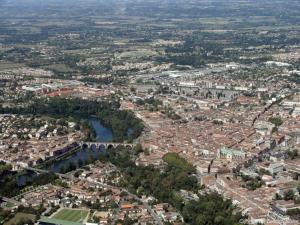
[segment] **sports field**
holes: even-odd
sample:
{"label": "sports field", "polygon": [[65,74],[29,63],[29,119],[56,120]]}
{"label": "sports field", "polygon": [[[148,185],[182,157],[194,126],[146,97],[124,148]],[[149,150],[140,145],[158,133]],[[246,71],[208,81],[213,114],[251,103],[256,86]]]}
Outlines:
{"label": "sports field", "polygon": [[74,222],[78,222],[84,220],[87,216],[89,212],[88,210],[76,209],[62,209],[52,216],[52,218],[56,219],[69,221]]}

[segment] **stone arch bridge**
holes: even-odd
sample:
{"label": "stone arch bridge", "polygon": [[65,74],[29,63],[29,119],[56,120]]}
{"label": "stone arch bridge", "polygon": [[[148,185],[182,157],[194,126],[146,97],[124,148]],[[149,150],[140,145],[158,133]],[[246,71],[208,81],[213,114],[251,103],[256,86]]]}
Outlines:
{"label": "stone arch bridge", "polygon": [[131,148],[135,146],[135,144],[128,143],[124,143],[108,142],[79,142],[80,146],[84,147],[100,149],[108,149],[112,147],[115,148],[119,146],[122,146],[126,148]]}

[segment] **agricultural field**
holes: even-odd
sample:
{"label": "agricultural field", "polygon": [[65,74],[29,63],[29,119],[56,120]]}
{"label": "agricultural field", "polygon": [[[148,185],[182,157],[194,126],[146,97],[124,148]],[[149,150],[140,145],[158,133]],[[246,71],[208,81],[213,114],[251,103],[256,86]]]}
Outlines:
{"label": "agricultural field", "polygon": [[145,57],[149,57],[155,55],[156,53],[152,51],[148,50],[135,50],[137,51],[132,51],[124,52],[118,55],[117,58],[120,59],[128,58],[131,59],[137,59]]}
{"label": "agricultural field", "polygon": [[[27,1],[22,1],[12,8],[13,2],[1,5],[0,12],[0,71],[22,66],[46,69],[54,72],[56,78],[67,78],[80,79],[84,75],[98,75],[113,74],[116,80],[119,75],[133,74],[142,69],[139,63],[153,62],[152,69],[161,71],[169,69],[163,66],[159,68],[155,65],[173,64],[187,68],[201,68],[204,64],[216,63],[220,61],[243,63],[247,63],[271,60],[281,60],[297,65],[300,28],[299,5],[297,0],[262,0],[258,1],[240,0],[175,0],[169,0],[137,1],[129,0],[120,5],[120,0],[112,0],[107,4],[102,1],[66,1],[62,5],[61,1],[53,0],[42,5],[35,1],[27,0],[31,3],[31,7],[26,7]],[[70,11],[62,13],[60,7],[67,7]],[[127,64],[137,64],[132,66],[122,67]],[[79,15],[75,21],[73,15]],[[116,71],[116,66],[121,71]]]}
{"label": "agricultural field", "polygon": [[64,64],[54,64],[52,65],[43,67],[43,69],[53,71],[57,71],[63,73],[73,72],[73,70],[68,66]]}
{"label": "agricultural field", "polygon": [[0,71],[3,70],[15,69],[19,68],[24,67],[24,64],[19,63],[15,63],[4,61],[0,61]]}
{"label": "agricultural field", "polygon": [[89,213],[89,211],[88,210],[76,209],[62,209],[52,216],[53,219],[66,220],[66,221],[77,222],[81,221],[86,219]]}

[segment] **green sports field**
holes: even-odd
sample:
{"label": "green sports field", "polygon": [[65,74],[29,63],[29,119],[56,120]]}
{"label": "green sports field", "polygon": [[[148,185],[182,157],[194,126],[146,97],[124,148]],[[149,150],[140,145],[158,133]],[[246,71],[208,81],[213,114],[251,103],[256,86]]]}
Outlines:
{"label": "green sports field", "polygon": [[69,221],[74,222],[78,222],[85,219],[87,216],[89,212],[88,210],[74,209],[62,209],[52,216],[52,218],[56,219]]}

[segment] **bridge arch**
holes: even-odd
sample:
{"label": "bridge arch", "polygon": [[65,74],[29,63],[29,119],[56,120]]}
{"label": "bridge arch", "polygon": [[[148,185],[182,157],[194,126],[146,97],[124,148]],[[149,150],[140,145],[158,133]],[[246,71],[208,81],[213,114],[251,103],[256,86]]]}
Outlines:
{"label": "bridge arch", "polygon": [[130,143],[123,143],[105,142],[82,142],[79,144],[83,147],[81,148],[86,148],[86,147],[91,150],[98,151],[106,151],[112,148],[118,148],[119,146],[123,147],[127,149],[134,147],[134,144]]}
{"label": "bridge arch", "polygon": [[104,151],[108,148],[107,147],[104,143],[100,143],[98,147],[98,150],[100,151]]}
{"label": "bridge arch", "polygon": [[115,148],[117,146],[115,144],[109,143],[111,144],[107,144],[106,150],[108,150],[112,148]]}
{"label": "bridge arch", "polygon": [[96,143],[92,143],[90,146],[90,150],[95,151],[97,150],[97,144]]}

